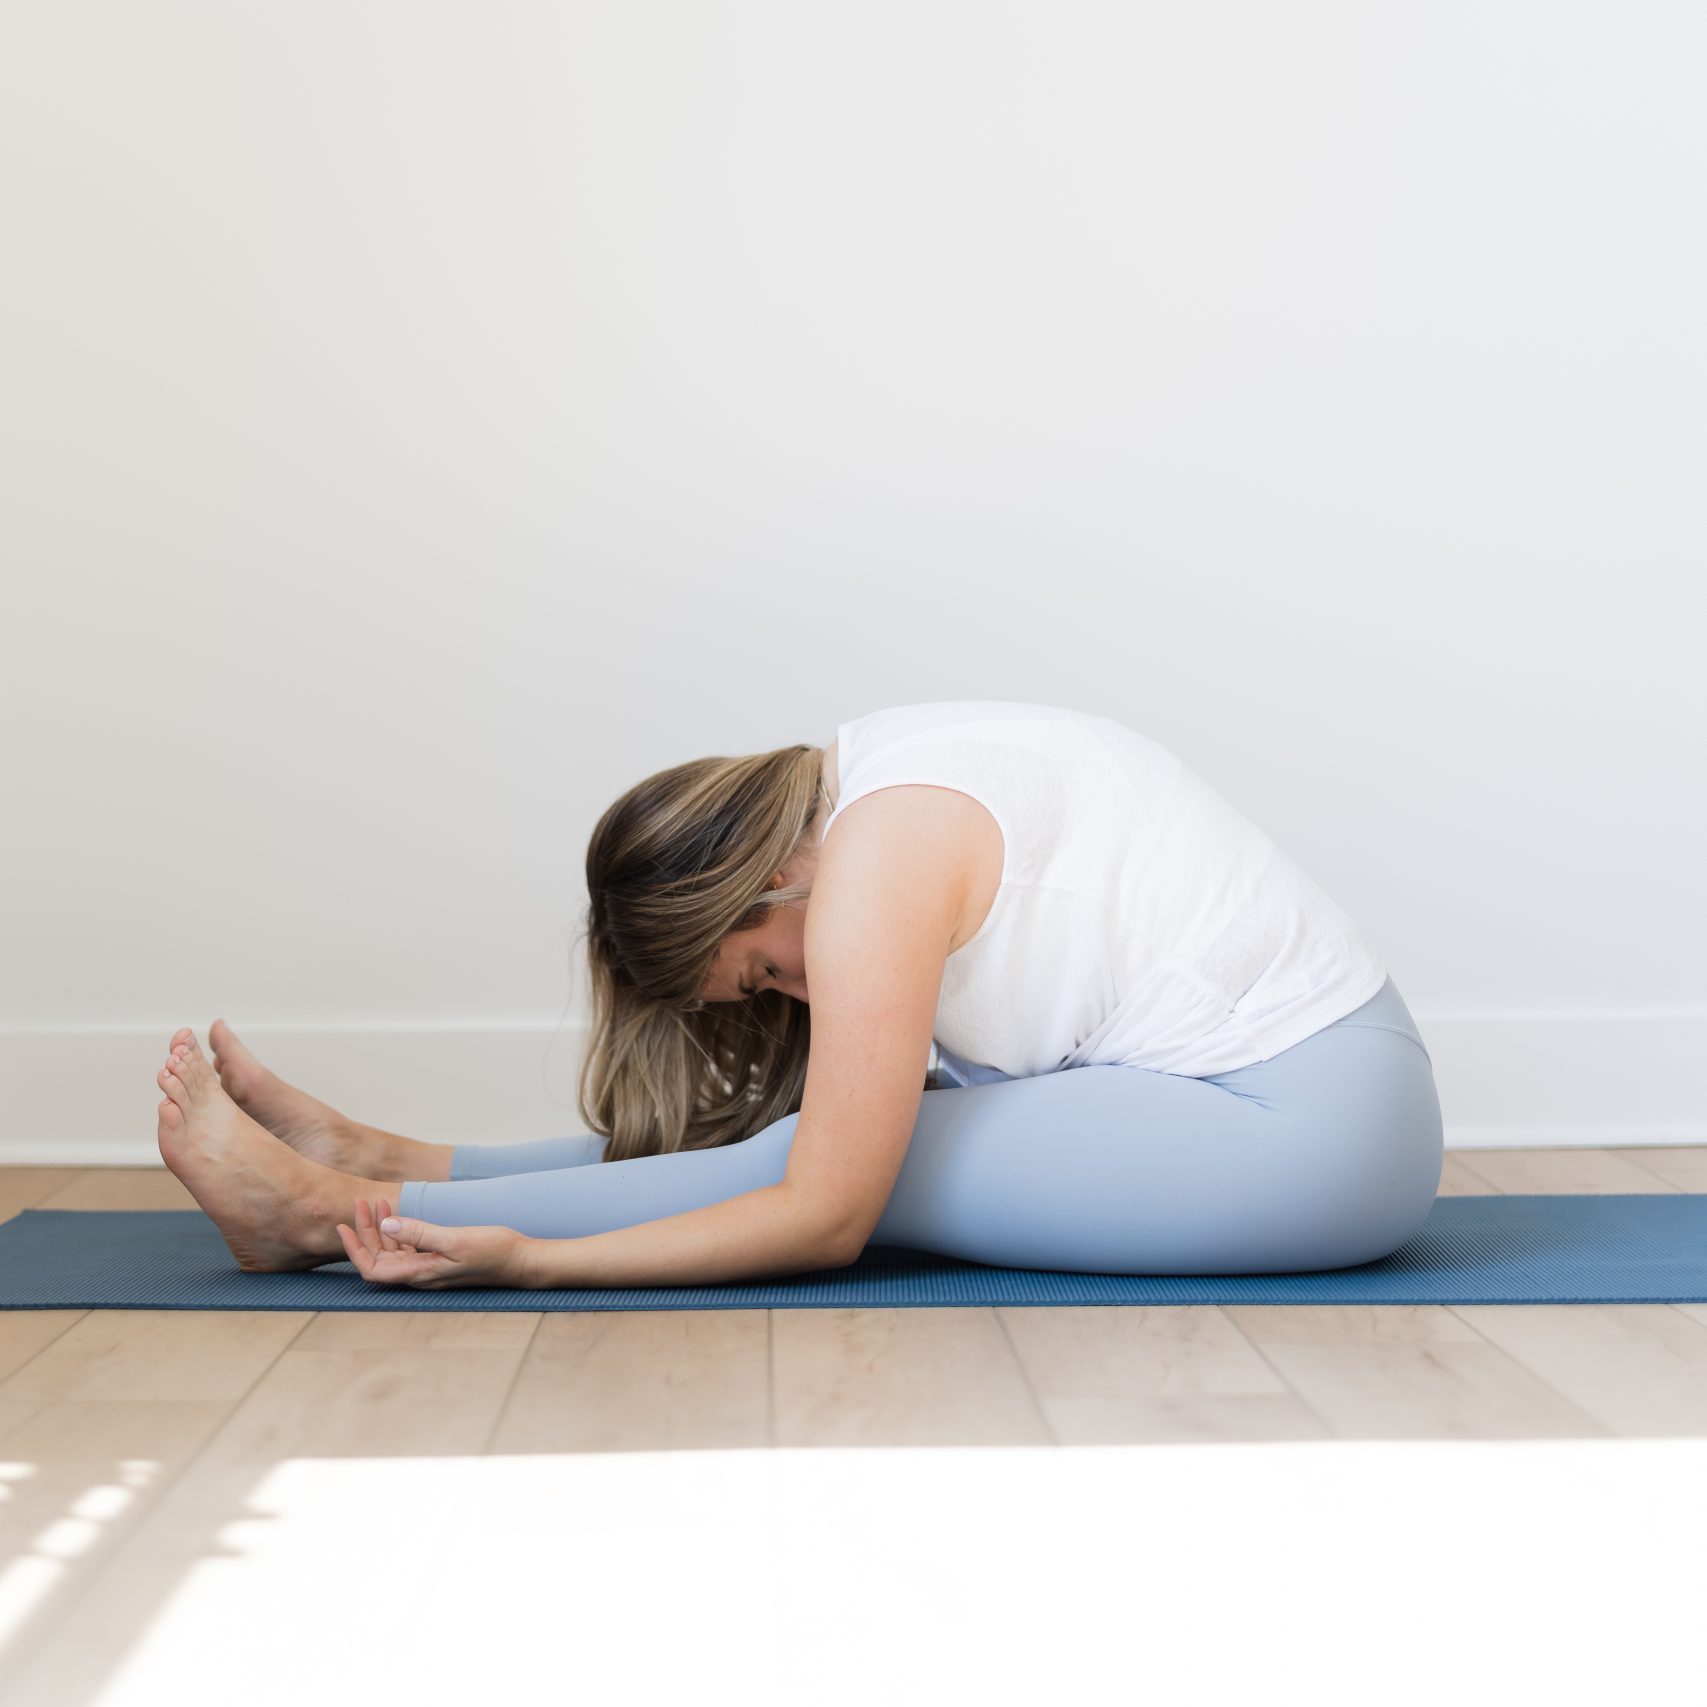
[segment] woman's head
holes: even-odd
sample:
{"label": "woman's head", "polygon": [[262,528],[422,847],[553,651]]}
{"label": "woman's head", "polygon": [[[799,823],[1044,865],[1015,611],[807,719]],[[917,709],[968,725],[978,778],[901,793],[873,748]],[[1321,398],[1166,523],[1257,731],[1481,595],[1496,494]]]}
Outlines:
{"label": "woman's head", "polygon": [[810,1027],[804,974],[803,925],[827,796],[822,783],[823,748],[797,745],[755,755],[698,759],[655,773],[626,792],[601,816],[587,847],[588,949],[592,1027],[580,1084],[581,1114],[591,1130],[606,1136],[606,1160],[738,1141],[800,1107]]}

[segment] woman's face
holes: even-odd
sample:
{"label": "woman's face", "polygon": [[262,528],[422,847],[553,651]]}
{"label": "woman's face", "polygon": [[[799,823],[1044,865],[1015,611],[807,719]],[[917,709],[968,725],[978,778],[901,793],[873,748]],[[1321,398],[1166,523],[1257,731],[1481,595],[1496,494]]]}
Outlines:
{"label": "woman's face", "polygon": [[[806,906],[803,902],[771,908],[766,922],[758,928],[733,933],[721,943],[718,956],[708,980],[699,993],[705,1002],[742,1000],[763,989],[779,989],[799,1001],[808,1002],[803,943]],[[771,886],[782,887],[784,874],[778,873]]]}

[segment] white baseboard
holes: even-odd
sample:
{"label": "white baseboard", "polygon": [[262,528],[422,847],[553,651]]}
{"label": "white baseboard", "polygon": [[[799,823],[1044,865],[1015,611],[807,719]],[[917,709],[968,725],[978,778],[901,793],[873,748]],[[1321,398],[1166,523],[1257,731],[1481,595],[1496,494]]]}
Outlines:
{"label": "white baseboard", "polygon": [[[370,1025],[317,1028],[244,1024],[241,1038],[274,1071],[355,1120],[441,1144],[508,1142],[585,1132],[574,1102],[584,1028],[568,1022],[558,1029],[548,1025]],[[0,1165],[159,1165],[156,1107],[165,1095],[156,1082],[175,1024],[144,1027],[0,1029],[0,1074],[12,1093],[0,1101]],[[196,1029],[204,1052],[210,1054],[205,1024]]]}
{"label": "white baseboard", "polygon": [[1692,1125],[1674,1123],[1652,1126],[1589,1127],[1579,1126],[1479,1126],[1446,1124],[1445,1130],[1446,1149],[1466,1151],[1497,1149],[1612,1148],[1686,1147],[1707,1145],[1707,1122]]}
{"label": "white baseboard", "polygon": [[[1431,1013],[1412,1009],[1434,1062],[1449,1149],[1701,1145],[1707,1141],[1707,1009],[1557,1014]],[[244,1041],[276,1071],[352,1117],[385,1129],[447,1144],[520,1141],[585,1131],[574,1103],[585,1028],[518,1023],[509,1025],[243,1026]],[[156,1075],[174,1026],[0,1029],[0,1165],[156,1165]]]}

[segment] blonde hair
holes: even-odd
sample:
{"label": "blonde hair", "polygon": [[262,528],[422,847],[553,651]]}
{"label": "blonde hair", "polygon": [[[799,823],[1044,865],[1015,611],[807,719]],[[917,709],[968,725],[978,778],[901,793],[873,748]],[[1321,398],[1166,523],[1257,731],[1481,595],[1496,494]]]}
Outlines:
{"label": "blonde hair", "polygon": [[770,888],[770,879],[808,845],[827,797],[822,780],[823,748],[799,744],[755,755],[696,759],[658,772],[629,789],[603,813],[592,834],[587,851],[587,948],[591,985],[591,1032],[580,1075],[578,1109],[589,1130],[606,1138],[602,1160],[714,1147],[746,1138],[801,1107],[810,1035],[809,1007],[776,989],[738,1001],[704,1002],[699,998],[726,936],[763,925],[771,908],[807,900],[811,882]]}

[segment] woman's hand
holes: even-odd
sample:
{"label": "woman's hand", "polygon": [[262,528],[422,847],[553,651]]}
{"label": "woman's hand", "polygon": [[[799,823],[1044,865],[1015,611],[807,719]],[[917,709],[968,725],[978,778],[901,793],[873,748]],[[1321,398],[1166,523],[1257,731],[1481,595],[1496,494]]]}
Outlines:
{"label": "woman's hand", "polygon": [[411,1218],[391,1221],[396,1232],[387,1232],[379,1225],[393,1214],[389,1200],[377,1199],[377,1211],[364,1199],[356,1199],[354,1229],[340,1222],[337,1229],[348,1255],[366,1281],[378,1284],[402,1284],[428,1289],[468,1286],[526,1287],[535,1284],[527,1272],[526,1251],[533,1241],[511,1228],[499,1226],[439,1226]]}

